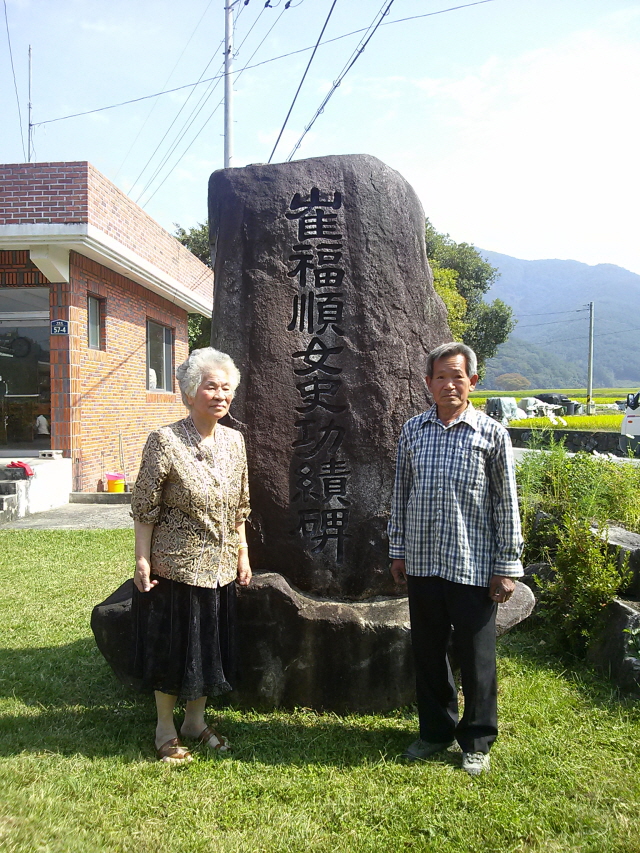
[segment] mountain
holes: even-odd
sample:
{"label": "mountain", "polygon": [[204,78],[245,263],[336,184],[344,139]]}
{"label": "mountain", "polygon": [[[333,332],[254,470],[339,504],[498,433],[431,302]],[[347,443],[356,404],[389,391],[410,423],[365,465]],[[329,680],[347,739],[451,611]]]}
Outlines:
{"label": "mountain", "polygon": [[512,335],[499,349],[497,355],[486,362],[484,376],[479,387],[483,389],[497,389],[501,384],[496,380],[501,374],[520,373],[530,381],[530,388],[535,389],[558,388],[578,388],[586,385],[585,372],[581,366],[562,359],[544,349]]}
{"label": "mountain", "polygon": [[[574,383],[566,383],[560,378],[568,373],[582,377],[578,385],[586,385],[589,336],[589,302],[594,301],[594,386],[607,387],[640,385],[640,275],[611,264],[589,265],[571,260],[522,260],[480,248],[479,252],[502,273],[486,296],[488,301],[498,297],[511,306],[518,322],[511,339],[499,349],[495,358],[487,361],[487,381],[503,372],[520,372],[531,381],[531,387],[571,387]],[[544,370],[537,369],[537,376],[512,367],[520,352],[523,366],[535,367],[542,357]],[[507,364],[508,370],[500,369]]]}

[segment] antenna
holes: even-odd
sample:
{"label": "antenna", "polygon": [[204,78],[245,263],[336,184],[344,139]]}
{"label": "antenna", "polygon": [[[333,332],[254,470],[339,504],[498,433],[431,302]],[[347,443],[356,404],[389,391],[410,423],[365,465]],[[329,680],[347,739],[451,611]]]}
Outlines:
{"label": "antenna", "polygon": [[28,57],[28,137],[27,158],[27,162],[30,163],[33,148],[32,137],[33,132],[32,115],[32,48],[29,44]]}

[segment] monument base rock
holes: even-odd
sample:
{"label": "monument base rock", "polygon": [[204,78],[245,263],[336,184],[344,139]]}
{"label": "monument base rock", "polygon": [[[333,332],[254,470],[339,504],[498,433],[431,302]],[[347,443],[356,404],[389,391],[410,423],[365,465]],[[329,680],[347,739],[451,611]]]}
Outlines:
{"label": "monument base rock", "polygon": [[[321,599],[294,589],[283,576],[276,573],[255,574],[250,586],[239,590],[238,607],[239,651],[241,679],[231,698],[242,707],[305,707],[342,713],[386,712],[415,701],[415,687],[407,597],[379,598],[358,602]],[[510,603],[499,606],[495,633],[500,636],[531,613],[535,600],[529,588],[519,583]]]}

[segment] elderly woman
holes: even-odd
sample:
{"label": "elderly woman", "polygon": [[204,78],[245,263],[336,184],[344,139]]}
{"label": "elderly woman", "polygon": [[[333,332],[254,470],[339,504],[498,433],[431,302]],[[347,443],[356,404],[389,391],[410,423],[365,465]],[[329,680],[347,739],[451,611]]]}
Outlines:
{"label": "elderly woman", "polygon": [[246,457],[242,434],[217,422],[226,415],[241,376],[230,357],[212,348],[196,349],[176,371],[182,395],[189,417],[151,432],[146,443],[132,499],[136,564],[132,610],[134,629],[134,674],[141,689],[155,691],[157,718],[155,744],[158,760],[174,764],[188,763],[193,757],[179,739],[174,720],[174,709],[177,699],[187,700],[180,736],[197,741],[218,753],[229,751],[229,742],[206,723],[204,715],[207,697],[230,690],[229,673],[232,666],[235,583],[246,586],[251,578],[244,524],[249,512]]}

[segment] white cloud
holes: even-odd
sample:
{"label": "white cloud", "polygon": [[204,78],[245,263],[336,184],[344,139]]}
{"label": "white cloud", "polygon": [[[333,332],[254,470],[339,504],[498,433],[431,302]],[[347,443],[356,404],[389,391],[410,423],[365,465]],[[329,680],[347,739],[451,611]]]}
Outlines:
{"label": "white cloud", "polygon": [[[450,231],[460,239],[469,239],[482,246],[525,257],[571,256],[589,263],[610,261],[612,257],[640,272],[640,251],[637,247],[637,199],[640,195],[640,178],[637,163],[640,138],[640,56],[636,45],[612,28],[607,32],[581,32],[552,48],[535,51],[509,61],[492,59],[476,72],[456,79],[406,81],[428,109],[424,137],[435,156],[425,156],[424,146],[419,161],[405,149],[402,160],[436,226]],[[435,120],[438,142],[433,141],[434,127],[426,125]]]}

